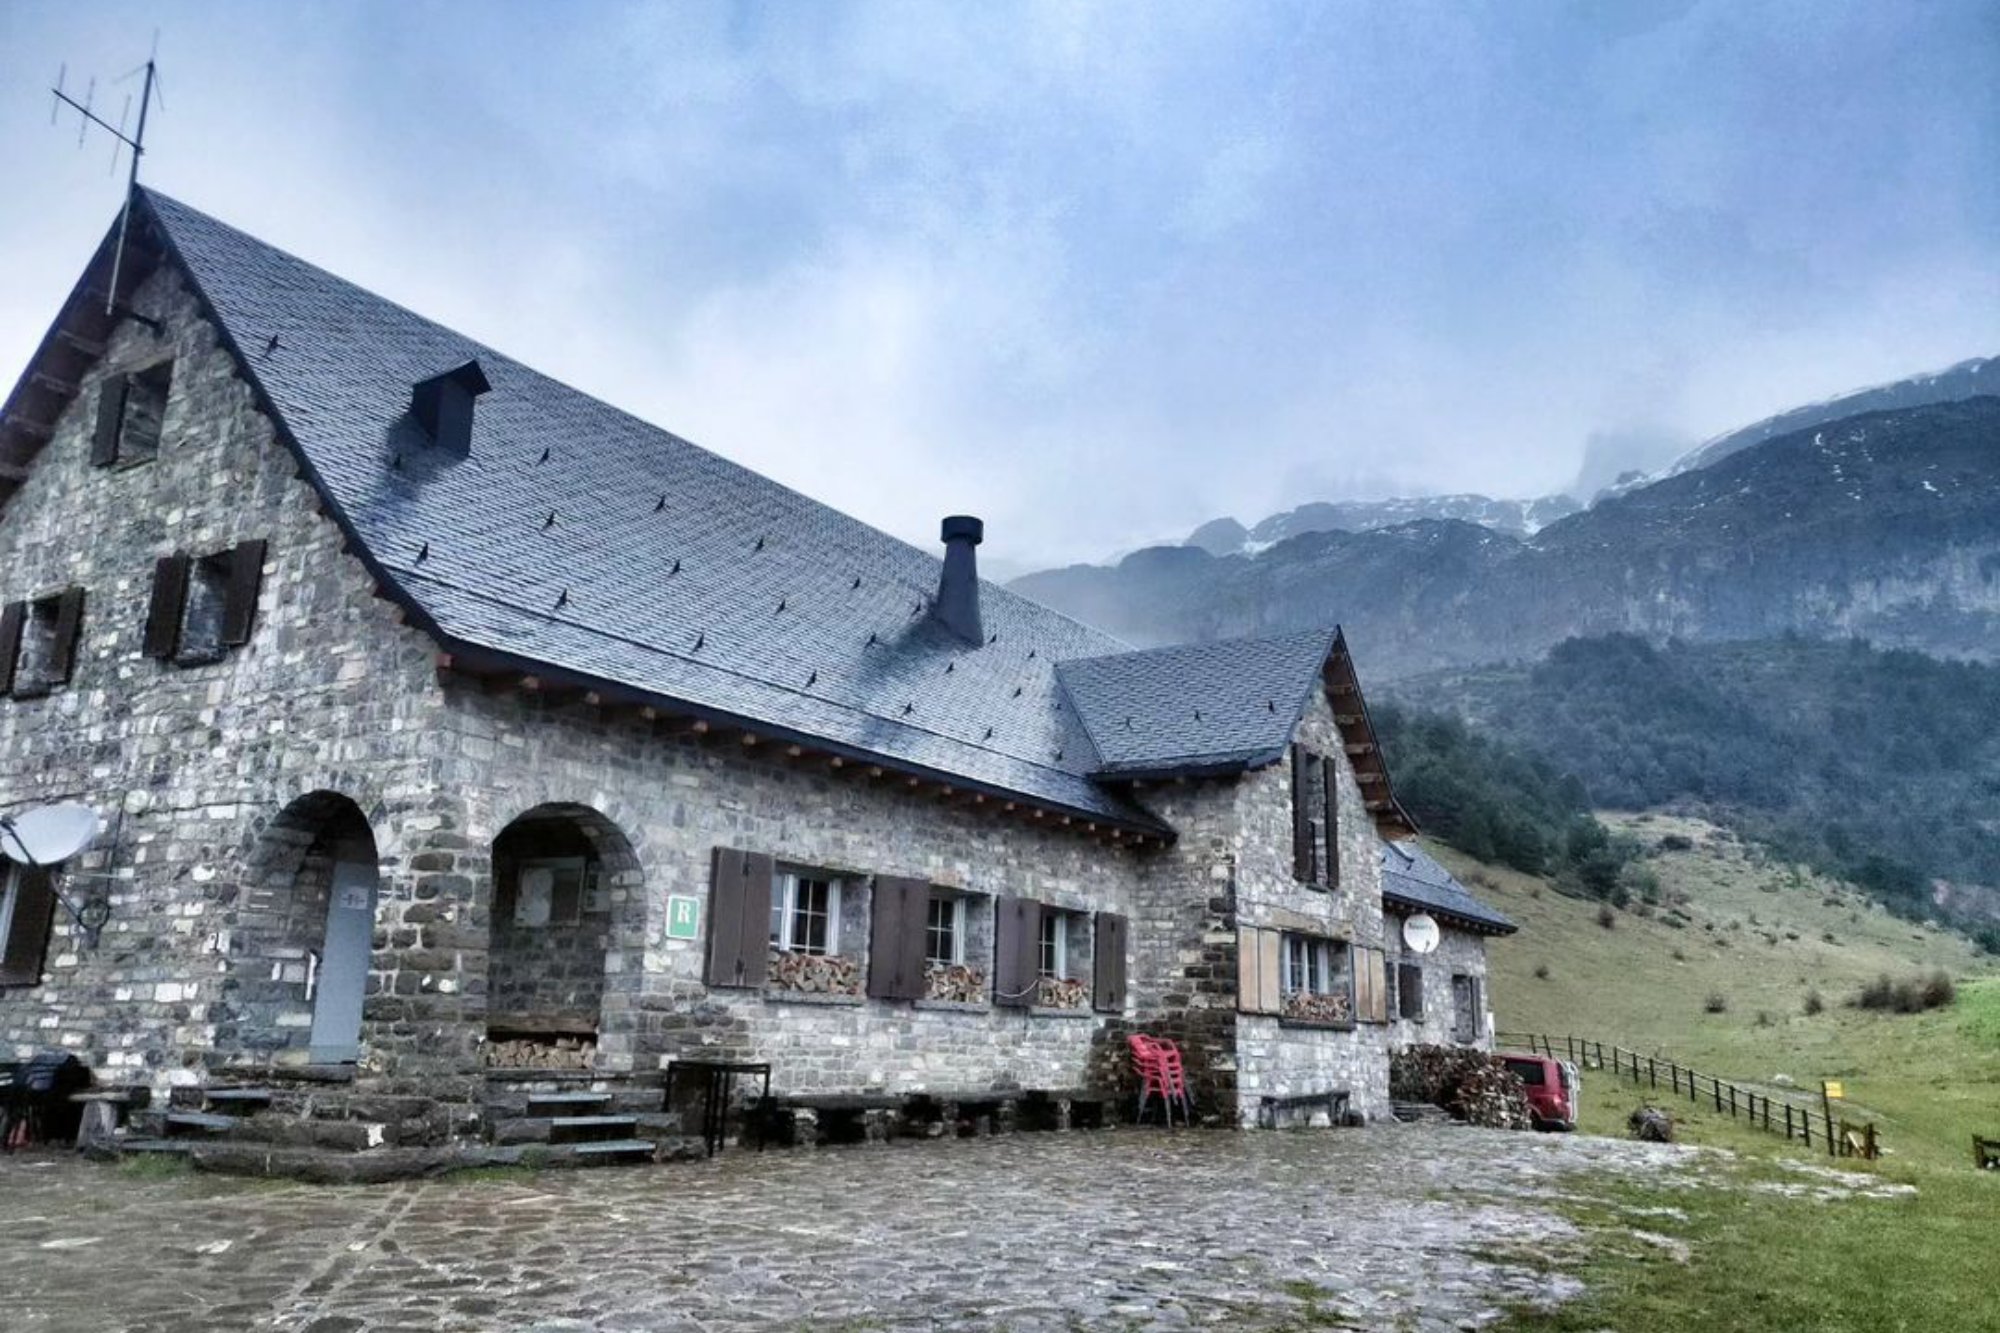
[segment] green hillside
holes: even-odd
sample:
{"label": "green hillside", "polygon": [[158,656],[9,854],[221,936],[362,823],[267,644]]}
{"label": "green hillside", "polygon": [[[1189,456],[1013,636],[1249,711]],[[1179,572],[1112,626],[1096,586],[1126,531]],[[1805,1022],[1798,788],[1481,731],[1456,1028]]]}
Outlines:
{"label": "green hillside", "polygon": [[1654,646],[1630,635],[1569,640],[1533,666],[1482,668],[1400,683],[1393,693],[1411,705],[1459,714],[1482,733],[1522,749],[1584,786],[1594,804],[1625,809],[1686,808],[1714,817],[1795,859],[1859,884],[1903,916],[1954,920],[2000,947],[2000,667],[1936,660],[1919,654],[1802,639]]}

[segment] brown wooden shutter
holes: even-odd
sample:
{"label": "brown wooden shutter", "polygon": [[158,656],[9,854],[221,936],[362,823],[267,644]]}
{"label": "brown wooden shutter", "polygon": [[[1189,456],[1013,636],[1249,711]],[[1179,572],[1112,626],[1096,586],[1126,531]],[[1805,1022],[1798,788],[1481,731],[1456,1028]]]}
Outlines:
{"label": "brown wooden shutter", "polygon": [[1295,744],[1292,748],[1291,772],[1295,878],[1308,883],[1315,881],[1315,851],[1307,779],[1309,759],[1303,746]]}
{"label": "brown wooden shutter", "polygon": [[762,987],[767,976],[772,882],[775,866],[771,856],[717,847],[713,852],[710,893],[708,953],[705,980],[712,987]]}
{"label": "brown wooden shutter", "polygon": [[1012,1007],[1031,1007],[1035,1002],[1039,986],[1039,940],[1042,905],[1032,900],[1014,897],[1002,897],[995,900],[995,968],[994,1003]]}
{"label": "brown wooden shutter", "polygon": [[240,542],[232,551],[223,620],[222,640],[227,645],[241,645],[249,640],[254,623],[267,543],[260,538]]}
{"label": "brown wooden shutter", "polygon": [[188,556],[178,553],[157,559],[144,637],[143,650],[148,657],[171,660],[177,649],[191,562]]}
{"label": "brown wooden shutter", "polygon": [[1341,879],[1338,808],[1339,802],[1339,776],[1338,759],[1326,756],[1322,761],[1324,804],[1324,833],[1326,849],[1326,881],[1329,888],[1338,889]]}
{"label": "brown wooden shutter", "polygon": [[16,899],[0,959],[0,986],[34,986],[40,983],[54,900],[46,871],[33,868],[14,866]]}
{"label": "brown wooden shutter", "polygon": [[1372,991],[1373,972],[1369,964],[1369,950],[1359,946],[1349,946],[1349,958],[1352,981],[1351,993],[1353,1017],[1357,1022],[1370,1021],[1374,1001]]}
{"label": "brown wooden shutter", "polygon": [[1280,931],[1241,927],[1238,933],[1239,967],[1239,1009],[1244,1012],[1274,1014],[1282,1010],[1282,963],[1283,937]]}
{"label": "brown wooden shutter", "polygon": [[119,437],[122,425],[129,378],[122,374],[107,376],[100,385],[98,401],[98,412],[92,443],[91,460],[92,466],[105,466],[117,462]]}
{"label": "brown wooden shutter", "polygon": [[13,686],[26,610],[26,603],[14,602],[0,608],[0,697],[10,693]]}
{"label": "brown wooden shutter", "polygon": [[1423,970],[1420,964],[1405,962],[1398,965],[1398,1010],[1401,1018],[1413,1021],[1422,1021],[1424,1016]]}
{"label": "brown wooden shutter", "polygon": [[1098,912],[1095,918],[1093,970],[1093,1008],[1103,1012],[1123,1012],[1126,1000],[1126,966],[1129,926],[1127,918],[1122,915],[1108,912]]}
{"label": "brown wooden shutter", "polygon": [[54,638],[49,673],[50,683],[67,683],[72,678],[84,610],[85,588],[72,586],[60,595],[54,629]]}
{"label": "brown wooden shutter", "polygon": [[1371,980],[1371,997],[1370,1022],[1383,1023],[1388,1022],[1388,982],[1385,950],[1371,947],[1368,951]]}
{"label": "brown wooden shutter", "polygon": [[869,997],[888,1000],[916,1000],[924,994],[925,959],[923,946],[930,892],[929,885],[921,880],[882,876],[875,879],[871,909],[870,954],[867,990]]}

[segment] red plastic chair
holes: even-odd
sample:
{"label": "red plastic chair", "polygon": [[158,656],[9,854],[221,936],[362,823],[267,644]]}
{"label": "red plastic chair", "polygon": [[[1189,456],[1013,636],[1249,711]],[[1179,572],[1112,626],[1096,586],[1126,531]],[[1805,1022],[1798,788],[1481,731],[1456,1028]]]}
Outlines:
{"label": "red plastic chair", "polygon": [[1132,1034],[1128,1040],[1139,1085],[1136,1118],[1142,1122],[1149,1102],[1154,1094],[1160,1098],[1167,1125],[1171,1128],[1173,1108],[1180,1105],[1184,1123],[1191,1124],[1191,1100],[1178,1047],[1170,1041],[1152,1038],[1143,1034]]}

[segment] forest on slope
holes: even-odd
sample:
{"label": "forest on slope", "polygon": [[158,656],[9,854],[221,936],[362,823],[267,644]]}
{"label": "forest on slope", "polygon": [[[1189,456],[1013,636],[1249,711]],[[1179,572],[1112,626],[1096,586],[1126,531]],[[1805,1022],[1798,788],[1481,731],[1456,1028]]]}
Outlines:
{"label": "forest on slope", "polygon": [[[1567,640],[1536,664],[1441,673],[1397,683],[1390,696],[1404,708],[1386,710],[1396,740],[1386,744],[1399,792],[1440,809],[1457,804],[1436,832],[1473,853],[1512,862],[1502,843],[1555,790],[1572,809],[1580,797],[1607,809],[1695,809],[1768,845],[1778,854],[1855,883],[1902,916],[1948,919],[2000,949],[2000,667],[1798,637],[1722,643],[1650,642],[1627,634]],[[1425,788],[1457,782],[1449,801],[1431,801]]]}

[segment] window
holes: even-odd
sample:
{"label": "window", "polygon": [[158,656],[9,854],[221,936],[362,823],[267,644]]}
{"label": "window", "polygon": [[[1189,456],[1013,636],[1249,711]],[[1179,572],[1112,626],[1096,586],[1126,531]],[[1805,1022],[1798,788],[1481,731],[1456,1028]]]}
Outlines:
{"label": "window", "polygon": [[198,557],[177,553],[157,560],[144,644],[147,655],[186,667],[222,661],[230,648],[248,642],[254,622],[266,550],[263,540],[248,540],[228,549]]}
{"label": "window", "polygon": [[1041,915],[1038,962],[1038,973],[1041,978],[1060,979],[1067,977],[1067,934],[1065,913],[1045,908]]}
{"label": "window", "polygon": [[29,868],[9,861],[0,861],[0,986],[39,986],[53,911],[54,896],[49,887],[46,871]]}
{"label": "window", "polygon": [[1423,970],[1420,964],[1408,962],[1399,962],[1396,969],[1397,983],[1395,994],[1398,1018],[1411,1021],[1420,1021],[1424,1020]]}
{"label": "window", "polygon": [[839,952],[840,883],[832,879],[784,871],[776,879],[772,896],[770,941],[780,951],[811,955],[831,955]]}
{"label": "window", "polygon": [[0,691],[21,699],[42,697],[71,679],[83,611],[84,589],[72,588],[31,601],[10,604],[0,611]]}
{"label": "window", "polygon": [[926,928],[926,960],[929,965],[947,967],[963,963],[965,952],[965,902],[957,896],[934,895],[929,898]]}
{"label": "window", "polygon": [[150,461],[157,456],[171,381],[172,361],[166,359],[136,372],[106,377],[100,389],[99,412],[91,459],[98,466],[133,465]]}
{"label": "window", "polygon": [[595,883],[595,865],[582,857],[524,859],[518,864],[514,897],[513,924],[523,927],[578,924]]}
{"label": "window", "polygon": [[1453,1015],[1454,1039],[1463,1044],[1476,1044],[1483,1037],[1484,1013],[1483,985],[1480,978],[1469,974],[1456,974],[1452,977]]}
{"label": "window", "polygon": [[1302,994],[1323,995],[1333,993],[1333,941],[1289,933],[1285,938],[1284,966],[1281,978],[1281,990],[1287,996]]}

